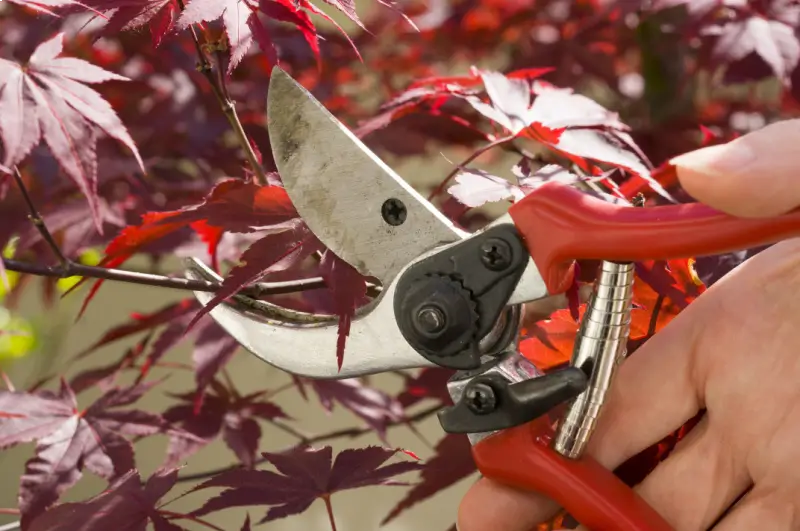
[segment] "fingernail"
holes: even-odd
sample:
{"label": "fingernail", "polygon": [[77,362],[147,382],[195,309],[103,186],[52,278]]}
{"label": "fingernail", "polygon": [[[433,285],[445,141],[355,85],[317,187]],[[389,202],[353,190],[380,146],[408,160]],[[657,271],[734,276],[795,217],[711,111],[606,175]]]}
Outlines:
{"label": "fingernail", "polygon": [[681,155],[671,159],[670,163],[676,167],[712,175],[720,175],[742,173],[756,158],[756,154],[747,142],[733,141],[728,143],[704,148]]}

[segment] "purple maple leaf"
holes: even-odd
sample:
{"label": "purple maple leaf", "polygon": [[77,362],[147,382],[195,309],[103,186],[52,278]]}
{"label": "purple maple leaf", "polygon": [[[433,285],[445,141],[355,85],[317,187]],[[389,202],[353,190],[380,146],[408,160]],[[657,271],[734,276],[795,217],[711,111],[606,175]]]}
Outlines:
{"label": "purple maple leaf", "polygon": [[80,479],[84,468],[105,479],[114,479],[135,468],[133,448],[124,435],[145,436],[170,430],[160,416],[138,410],[118,410],[119,407],[132,404],[155,384],[145,384],[124,388],[115,388],[105,393],[84,411],[78,410],[75,394],[63,379],[58,394],[47,391],[33,393],[0,391],[0,449],[37,440],[35,455],[27,463],[19,491],[19,507],[24,520],[35,517],[56,501],[61,494]]}
{"label": "purple maple leaf", "polygon": [[259,440],[262,434],[258,419],[271,420],[279,418],[289,418],[279,406],[263,398],[267,391],[262,391],[242,396],[215,380],[211,384],[211,392],[205,395],[200,412],[195,412],[195,393],[189,393],[177,396],[183,403],[173,406],[163,413],[165,420],[173,425],[178,425],[184,430],[195,435],[196,439],[177,436],[171,437],[167,453],[167,459],[162,468],[173,467],[221,436],[226,444],[245,467],[253,467]]}
{"label": "purple maple leaf", "polygon": [[374,430],[381,440],[386,444],[386,431],[388,423],[397,423],[403,421],[405,417],[403,408],[398,400],[379,390],[366,385],[357,378],[338,380],[307,380],[298,378],[294,381],[310,384],[316,393],[323,407],[329,412],[333,410],[334,404],[338,403],[366,422],[369,427]]}
{"label": "purple maple leaf", "polygon": [[5,152],[3,164],[10,167],[24,159],[42,137],[63,169],[74,181],[88,201],[98,231],[102,232],[102,222],[98,204],[96,144],[98,135],[101,131],[118,140],[130,149],[144,173],[144,165],[133,140],[111,106],[96,92],[85,84],[128,79],[76,58],[59,57],[63,50],[63,32],[42,43],[36,48],[25,66],[0,58],[0,134]]}
{"label": "purple maple leaf", "polygon": [[452,485],[475,472],[477,469],[472,456],[471,447],[467,438],[460,434],[447,434],[436,446],[434,457],[427,461],[422,472],[422,481],[414,486],[383,520],[381,526],[394,519],[402,512],[442,490]]}
{"label": "purple maple leaf", "polygon": [[162,514],[156,506],[157,502],[172,489],[176,482],[178,469],[156,471],[143,486],[138,471],[130,470],[115,481],[103,492],[87,501],[57,505],[33,520],[26,531],[109,531],[145,531],[149,521],[153,524],[155,531],[181,531],[185,529],[167,520],[175,514]]}
{"label": "purple maple leaf", "polygon": [[349,334],[351,323],[357,308],[367,301],[366,297],[367,289],[366,279],[356,270],[351,265],[337,257],[332,251],[326,250],[322,257],[320,264],[320,274],[330,288],[336,313],[339,317],[339,321],[337,341],[337,362],[340,370],[343,362],[346,338]]}
{"label": "purple maple leaf", "polygon": [[278,226],[266,232],[264,237],[254,242],[240,257],[240,264],[232,269],[223,281],[221,287],[207,305],[196,313],[190,324],[192,326],[220,303],[238,292],[244,287],[257,281],[269,272],[284,270],[299,262],[317,250],[316,240],[305,225],[298,217]]}
{"label": "purple maple leaf", "polygon": [[454,373],[454,370],[438,367],[423,368],[416,377],[405,375],[406,383],[404,390],[398,395],[397,399],[404,408],[408,408],[420,401],[427,398],[433,399],[444,405],[448,405],[452,404],[452,400],[447,389],[447,384]]}
{"label": "purple maple leaf", "polygon": [[219,495],[210,499],[193,514],[198,516],[232,507],[258,505],[266,505],[271,507],[260,523],[302,513],[317,499],[324,499],[329,504],[331,494],[341,491],[369,486],[385,485],[404,486],[409,484],[395,480],[396,476],[421,469],[422,465],[418,462],[406,461],[385,465],[386,461],[399,452],[411,455],[404,451],[373,446],[341,451],[332,462],[332,447],[314,448],[300,446],[283,453],[262,453],[264,457],[277,469],[278,473],[265,470],[246,470],[240,469],[223,472],[198,486],[194,490],[216,487],[228,488]]}

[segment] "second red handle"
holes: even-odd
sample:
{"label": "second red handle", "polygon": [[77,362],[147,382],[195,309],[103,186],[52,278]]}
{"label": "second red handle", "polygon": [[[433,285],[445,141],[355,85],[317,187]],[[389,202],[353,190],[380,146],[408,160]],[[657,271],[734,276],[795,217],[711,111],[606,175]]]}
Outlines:
{"label": "second red handle", "polygon": [[546,437],[550,429],[543,417],[530,423],[502,431],[479,442],[473,447],[473,454],[477,467],[485,477],[516,488],[539,493],[558,503],[580,523],[591,531],[674,531],[664,518],[615,475],[588,456],[575,460],[565,458],[548,447]]}
{"label": "second red handle", "polygon": [[648,260],[665,260],[726,253],[773,243],[800,235],[800,210],[772,218],[740,218],[726,214],[700,203],[639,208],[612,204],[584,193],[566,184],[551,181],[511,206],[509,213],[542,275],[551,295],[562,293],[572,285],[575,260],[604,260],[626,262]]}

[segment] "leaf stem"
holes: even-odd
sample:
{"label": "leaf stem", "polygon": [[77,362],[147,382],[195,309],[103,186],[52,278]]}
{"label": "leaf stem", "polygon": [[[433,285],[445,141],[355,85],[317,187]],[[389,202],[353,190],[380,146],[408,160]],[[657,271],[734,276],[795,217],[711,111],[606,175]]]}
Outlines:
{"label": "leaf stem", "polygon": [[[248,161],[257,178],[259,184],[268,185],[268,180],[263,168],[256,155],[236,111],[234,102],[226,96],[226,92],[215,77],[213,66],[204,52],[194,26],[190,26],[189,30],[192,37],[198,58],[198,70],[207,80],[214,94],[220,105],[221,110],[228,120],[240,146],[243,150]],[[176,0],[182,12],[185,8],[183,0]],[[220,72],[220,77],[225,74]]]}
{"label": "leaf stem", "polygon": [[515,135],[509,135],[490,142],[478,149],[463,161],[455,166],[454,168],[434,190],[429,194],[428,199],[430,201],[441,193],[448,182],[460,171],[468,164],[470,163],[481,155],[494,148],[502,145],[514,140]]}
{"label": "leaf stem", "polygon": [[215,525],[200,518],[187,514],[165,510],[163,509],[158,509],[158,512],[163,516],[168,517],[171,519],[183,519],[191,521],[201,525],[209,529],[216,531],[226,531],[221,528]]}
{"label": "leaf stem", "polygon": [[323,494],[322,498],[325,504],[329,519],[331,527],[331,531],[337,531],[334,515],[330,498],[330,494]]}

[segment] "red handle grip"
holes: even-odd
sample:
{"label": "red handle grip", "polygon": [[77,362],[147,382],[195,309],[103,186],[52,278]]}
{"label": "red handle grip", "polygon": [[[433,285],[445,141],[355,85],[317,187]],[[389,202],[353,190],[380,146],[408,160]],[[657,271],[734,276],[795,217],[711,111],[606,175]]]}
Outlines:
{"label": "red handle grip", "polygon": [[800,209],[774,218],[737,218],[700,203],[639,208],[612,204],[584,193],[566,184],[552,182],[543,185],[512,206],[509,212],[544,280],[551,295],[562,293],[571,286],[574,274],[574,260],[589,259],[616,261],[664,260],[725,253],[773,243],[789,237],[800,236]]}
{"label": "red handle grip", "polygon": [[543,417],[527,424],[504,430],[481,441],[472,448],[473,456],[478,468],[485,477],[516,488],[537,492],[557,502],[573,516],[578,522],[592,531],[673,531],[672,527],[652,508],[630,488],[611,472],[589,457],[576,460],[565,458],[548,447],[550,426]]}

